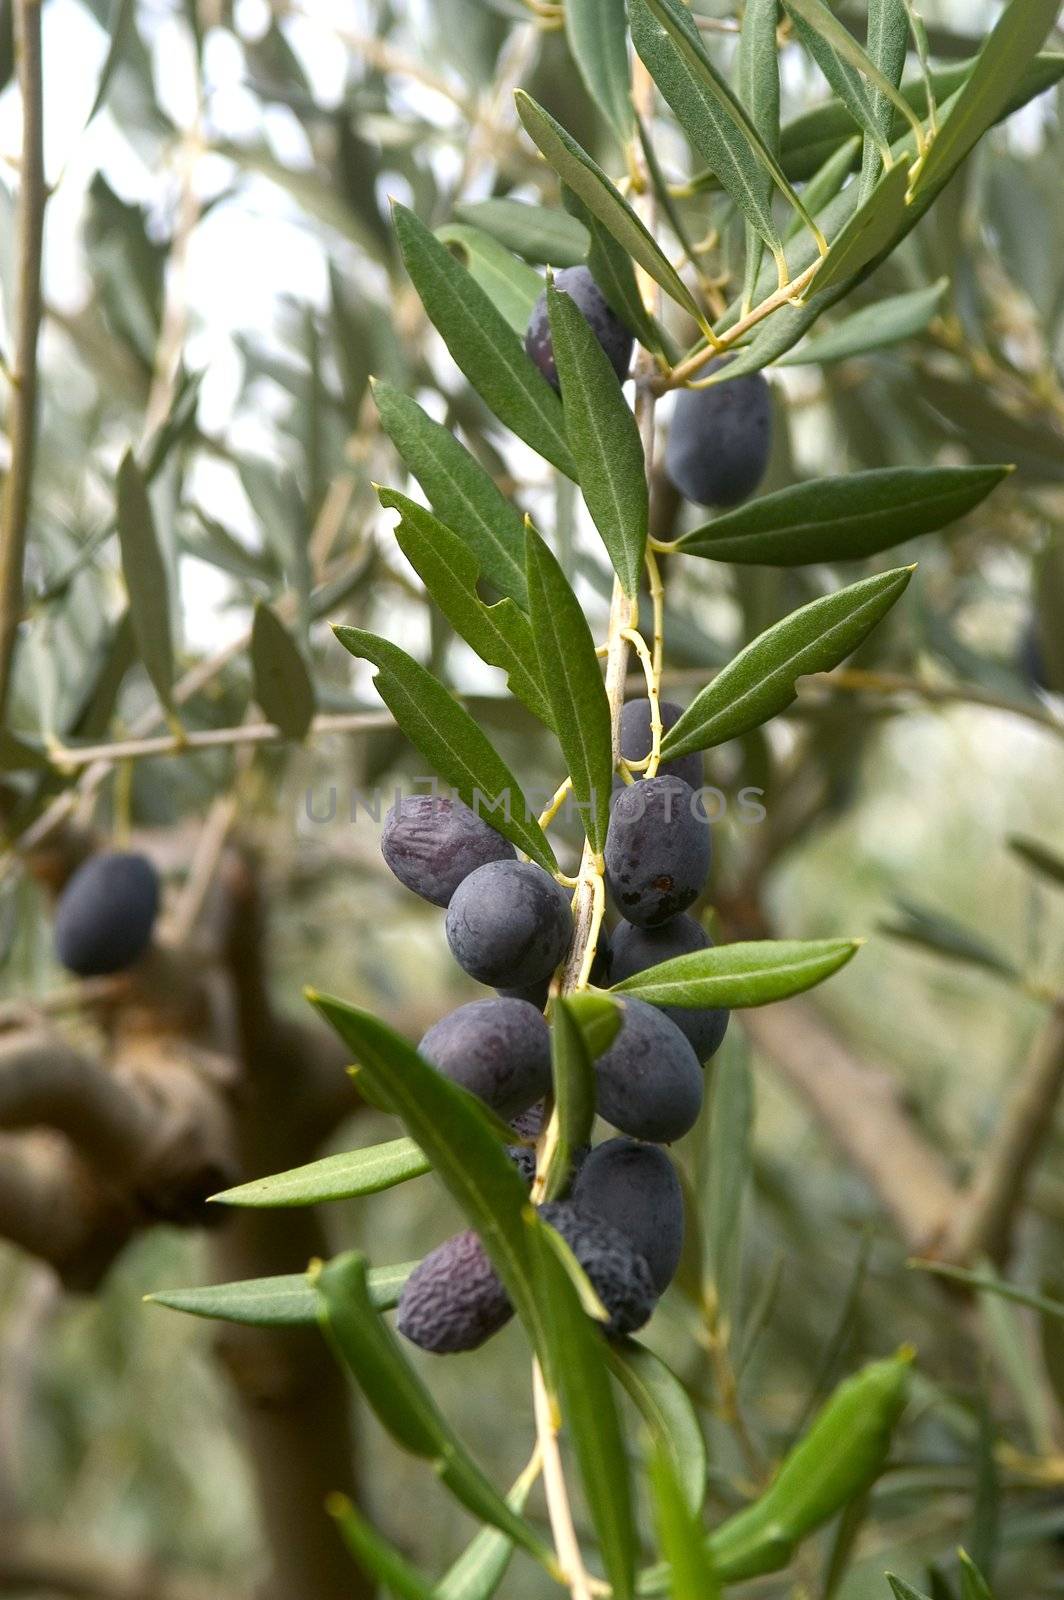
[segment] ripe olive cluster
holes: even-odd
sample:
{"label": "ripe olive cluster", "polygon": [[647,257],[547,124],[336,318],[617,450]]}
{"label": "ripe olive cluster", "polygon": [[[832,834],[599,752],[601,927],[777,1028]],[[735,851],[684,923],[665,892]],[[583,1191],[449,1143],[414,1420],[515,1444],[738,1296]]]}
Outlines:
{"label": "ripe olive cluster", "polygon": [[[381,852],[402,884],[446,910],[446,933],[453,956],[466,973],[497,991],[495,996],[465,1003],[431,1027],[419,1043],[421,1056],[512,1124],[517,1140],[508,1152],[530,1187],[535,1175],[534,1141],[542,1131],[543,1103],[551,1088],[550,1032],[544,1013],[552,978],[567,955],[573,932],[568,893],[543,867],[518,860],[513,847],[469,807],[453,796],[422,795],[398,801],[385,819]],[[684,1232],[680,1182],[661,1145],[686,1134],[698,1116],[703,1096],[702,1064],[719,1047],[728,1022],[727,1011],[658,1008],[631,997],[624,1002],[620,1029],[610,1047],[595,1062],[598,1113],[621,1134],[576,1157],[567,1197],[542,1206],[541,1213],[566,1239],[607,1309],[611,1334],[631,1333],[646,1321],[677,1267]],[[710,829],[696,797],[702,762],[697,755],[666,764],[658,775],[616,788],[604,853],[607,889],[620,916],[611,933],[601,935],[591,980],[601,986],[710,943],[698,922],[685,914],[705,886],[710,864]],[[508,1321],[512,1309],[475,1233],[465,1232],[443,1243],[411,1274],[400,1299],[398,1326],[415,1344],[438,1353],[474,1348]],[[636,699],[622,707],[619,748],[624,759],[638,764],[651,750],[650,702]],[[664,703],[661,721],[671,727],[680,708]]]}
{"label": "ripe olive cluster", "polygon": [[[551,1088],[550,1032],[544,1017],[553,976],[567,954],[573,930],[567,893],[535,863],[519,861],[512,847],[461,801],[424,795],[392,808],[381,841],[386,862],[405,885],[446,910],[446,931],[452,954],[466,973],[497,990],[496,997],[467,1003],[427,1031],[419,1047],[426,1060],[508,1119],[522,1140],[508,1151],[531,1187],[537,1165],[532,1143],[542,1130],[543,1100]],[[721,1045],[728,1023],[727,1010],[659,1007],[628,997],[615,1041],[595,1062],[597,1112],[621,1134],[576,1157],[567,1198],[541,1206],[541,1213],[566,1239],[607,1309],[611,1334],[631,1333],[645,1322],[677,1268],[684,1233],[680,1182],[661,1145],[683,1136],[696,1121],[704,1095],[701,1067]],[[615,784],[604,854],[607,887],[620,921],[599,936],[591,983],[613,983],[711,943],[700,924],[686,913],[703,890],[711,863],[710,831],[700,800],[702,757],[692,754],[659,766],[654,776]],[[665,457],[666,472],[681,494],[707,506],[730,507],[751,494],[763,478],[772,444],[769,389],[760,373],[679,394]],[[411,1275],[400,1298],[398,1328],[419,1346],[437,1352],[473,1349],[507,1322],[513,1310],[475,1232],[464,1232],[440,1245]],[[584,266],[558,271],[553,283],[579,307],[620,381],[628,376],[635,342]],[[618,739],[623,760],[638,765],[652,750],[652,704],[645,698],[623,706]],[[560,388],[545,292],[533,308],[524,340],[527,353],[553,388]],[[661,724],[672,727],[681,708],[662,703]]]}
{"label": "ripe olive cluster", "polygon": [[91,855],[76,869],[64,886],[57,903],[54,925],[55,950],[60,963],[77,976],[86,978],[110,975],[130,968],[144,956],[150,944],[160,904],[160,886],[155,868],[145,856],[135,852],[105,851]]}

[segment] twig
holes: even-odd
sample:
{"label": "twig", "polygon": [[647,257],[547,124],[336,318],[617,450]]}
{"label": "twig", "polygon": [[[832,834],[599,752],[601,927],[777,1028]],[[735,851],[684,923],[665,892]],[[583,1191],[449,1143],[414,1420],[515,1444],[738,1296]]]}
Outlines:
{"label": "twig", "polygon": [[538,1360],[534,1359],[532,1370],[533,1405],[547,1507],[558,1559],[573,1600],[593,1600],[590,1579],[585,1567],[573,1520],[557,1438],[557,1424]]}
{"label": "twig", "polygon": [[955,1219],[940,1254],[946,1261],[969,1266],[985,1257],[1000,1265],[1008,1253],[1013,1228],[1041,1149],[1052,1132],[1055,1111],[1064,1088],[1064,998],[1058,1000],[1035,1040],[1029,1060],[1005,1108],[995,1135],[981,1158],[973,1184]]}
{"label": "twig", "polygon": [[14,360],[11,376],[10,462],[4,484],[0,518],[0,720],[7,708],[17,633],[22,617],[24,558],[36,438],[37,351],[41,314],[41,267],[44,211],[47,198],[43,153],[43,92],[41,50],[41,0],[17,0],[14,10],[14,28],[22,106],[22,148],[17,222],[18,240],[18,294]]}
{"label": "twig", "polygon": [[[119,741],[95,746],[64,748],[53,755],[53,764],[60,769],[88,767],[100,762],[112,764],[133,759],[179,754],[189,751],[286,742],[288,737],[273,723],[246,723],[240,725]],[[338,733],[363,732],[393,725],[394,720],[388,711],[321,714],[315,717],[308,732],[308,738]]]}

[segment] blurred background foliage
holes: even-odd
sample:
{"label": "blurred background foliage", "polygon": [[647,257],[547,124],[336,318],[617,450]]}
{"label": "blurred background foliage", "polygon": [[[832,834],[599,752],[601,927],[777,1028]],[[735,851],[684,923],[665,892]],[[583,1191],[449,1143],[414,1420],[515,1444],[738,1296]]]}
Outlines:
{"label": "blurred background foliage", "polygon": [[[440,918],[381,873],[373,818],[346,816],[351,792],[409,782],[418,761],[390,729],[121,762],[87,786],[46,766],[46,751],[157,731],[156,698],[133,641],[114,530],[116,464],[131,443],[146,474],[169,579],[180,670],[218,658],[180,714],[189,731],[258,722],[247,641],[255,601],[278,603],[310,666],[320,716],[377,708],[364,671],[333,644],[327,618],[375,628],[423,657],[467,697],[523,780],[549,788],[559,779],[531,722],[430,608],[391,540],[371,484],[410,485],[375,419],[369,375],[396,382],[452,426],[555,539],[597,625],[605,618],[609,575],[564,482],[495,428],[428,328],[398,265],[387,213],[393,195],[436,226],[488,215],[464,208],[498,197],[557,206],[553,178],[518,131],[510,90],[524,84],[612,171],[620,170],[608,127],[591,106],[559,31],[539,27],[519,0],[116,0],[49,0],[44,10],[48,202],[40,441],[27,580],[29,607],[3,753],[14,834],[72,793],[103,832],[144,841],[179,884],[212,801],[231,794],[266,863],[277,981],[293,1008],[306,981],[381,1011],[412,1036],[473,991],[448,960]],[[773,374],[778,436],[768,489],[811,475],[884,465],[1010,460],[1016,474],[959,527],[897,553],[920,564],[918,583],[851,665],[872,678],[806,692],[790,717],[712,755],[708,777],[727,796],[708,915],[733,934],[768,925],[790,938],[867,932],[874,942],[816,1001],[852,1056],[887,1068],[954,1174],[971,1170],[1045,1011],[1038,992],[1061,983],[1062,889],[1009,849],[1015,834],[1061,849],[1064,781],[1064,246],[1062,90],[1053,87],[985,141],[912,237],[858,292],[858,305],[946,282],[931,321],[914,339],[843,360],[787,365]],[[732,1506],[834,1380],[861,1358],[913,1340],[921,1352],[918,1400],[845,1575],[831,1587],[832,1532],[802,1556],[797,1578],[763,1581],[751,1594],[880,1597],[883,1568],[956,1594],[955,1544],[972,1546],[1003,1600],[1064,1594],[1064,1346],[1061,1328],[999,1302],[951,1303],[906,1257],[868,1192],[789,1088],[732,1028],[725,1060],[756,1083],[750,1191],[725,1264],[708,1118],[680,1147],[734,1336],[725,1363],[706,1336],[692,1269],[664,1301],[649,1336],[706,1404],[716,1509]],[[210,1576],[206,1593],[244,1593],[260,1562],[261,1528],[206,1328],[140,1304],[145,1290],[204,1277],[198,1238],[158,1229],[130,1248],[97,1297],[55,1305],[24,1258],[0,1253],[0,1399],[34,1516],[76,1540]],[[763,626],[857,570],[765,569],[668,562],[667,662],[678,698]],[[532,1421],[509,1329],[482,1353],[432,1365],[432,1384],[496,1480],[506,1482],[523,1464]],[[438,1570],[470,1534],[443,1493],[361,1419],[370,1513],[413,1558]],[[419,1255],[456,1223],[429,1179],[332,1213],[336,1247],[356,1241],[380,1263]],[[0,886],[0,985],[18,999],[57,987],[45,907],[9,857]],[[1030,1286],[1064,1279],[1064,1139],[1055,1135],[1030,1191],[1011,1270]],[[937,62],[969,58],[999,8],[971,0],[924,6]],[[728,274],[743,231],[718,194],[700,190],[677,204],[687,239],[719,234],[706,272]],[[827,98],[810,60],[789,42],[782,53],[785,121]],[[8,0],[0,0],[0,155],[19,147]],[[12,180],[0,163],[0,306],[11,313]],[[734,7],[700,0],[710,47],[730,60]],[[685,147],[663,114],[656,135],[666,174],[682,179]],[[744,784],[764,790],[765,822],[744,821],[735,800]],[[387,1118],[360,1118],[358,1142],[387,1135]],[[549,1592],[526,1564],[519,1593]]]}

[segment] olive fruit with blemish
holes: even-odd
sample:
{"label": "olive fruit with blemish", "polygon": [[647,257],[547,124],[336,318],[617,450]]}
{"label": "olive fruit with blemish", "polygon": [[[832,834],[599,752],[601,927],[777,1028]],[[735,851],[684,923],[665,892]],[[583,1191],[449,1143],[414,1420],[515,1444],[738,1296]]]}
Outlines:
{"label": "olive fruit with blemish", "polygon": [[606,1331],[616,1336],[632,1333],[644,1325],[651,1315],[658,1297],[650,1269],[646,1261],[622,1232],[601,1217],[570,1200],[548,1203],[539,1208],[539,1215],[561,1235],[583,1269],[609,1315]]}
{"label": "olive fruit with blemish", "polygon": [[[627,701],[621,709],[619,732],[619,747],[621,756],[628,761],[640,761],[651,753],[652,739],[650,702],[646,697]],[[689,784],[693,790],[699,790],[703,781],[703,757],[699,751],[659,765],[656,776],[673,776]],[[660,704],[661,722],[666,733],[682,715],[683,708],[663,700]]]}
{"label": "olive fruit with blemish", "polygon": [[615,904],[627,920],[644,927],[656,926],[685,911],[700,896],[710,867],[710,832],[699,796],[680,778],[668,776],[649,779],[625,787],[612,798],[605,850],[606,879]]}
{"label": "olive fruit with blemish", "polygon": [[473,1350],[505,1325],[512,1315],[512,1307],[475,1231],[467,1229],[444,1242],[418,1264],[402,1289],[398,1303],[397,1328],[407,1339],[428,1352],[442,1354]]}
{"label": "olive fruit with blemish", "polygon": [[[684,497],[704,506],[724,508],[740,504],[758,488],[767,470],[772,444],[772,413],[770,388],[760,371],[699,390],[685,389],[677,397],[665,450],[665,474]],[[706,366],[707,375],[720,366],[717,360]]]}
{"label": "olive fruit with blemish", "polygon": [[526,1000],[498,997],[465,1003],[433,1025],[420,1040],[419,1053],[449,1079],[468,1090],[503,1117],[511,1118],[541,1100],[551,1084],[550,1034],[542,1013]]}
{"label": "olive fruit with blemish", "polygon": [[88,857],[69,878],[58,899],[54,927],[56,957],[66,969],[84,978],[114,974],[132,967],[148,950],[160,904],[159,878],[153,865],[143,854],[108,850]]}
{"label": "olive fruit with blemish", "polygon": [[585,1159],[573,1184],[571,1198],[575,1206],[601,1217],[623,1235],[647,1263],[657,1294],[663,1293],[675,1275],[681,1255],[684,1231],[683,1196],[679,1178],[668,1156],[659,1146],[619,1136],[596,1146]]}
{"label": "olive fruit with blemish", "polygon": [[391,871],[405,886],[429,902],[446,908],[457,887],[471,872],[491,861],[516,860],[514,847],[457,797],[430,794],[401,798],[387,813],[381,837],[382,854]]}
{"label": "olive fruit with blemish", "polygon": [[568,894],[545,870],[533,863],[494,860],[472,872],[456,889],[447,911],[446,932],[452,953],[463,970],[479,981],[499,988],[520,989],[548,978],[565,956],[571,939],[572,925]]}
{"label": "olive fruit with blemish", "polygon": [[[633,350],[633,336],[613,311],[598,286],[588,267],[580,265],[558,270],[554,275],[554,288],[570,297],[589,325],[620,381],[627,377]],[[560,388],[554,354],[548,311],[547,295],[545,289],[533,306],[525,336],[525,351],[556,392]]]}
{"label": "olive fruit with blemish", "polygon": [[[614,929],[612,982],[617,983],[673,958],[711,947],[713,941],[698,922],[690,916],[681,915],[656,928],[641,928],[624,920]],[[727,1030],[730,1014],[726,1007],[702,1008],[675,1006],[663,1006],[658,1008],[678,1026],[690,1042],[700,1062],[707,1062],[720,1046]]]}
{"label": "olive fruit with blemish", "polygon": [[598,1113],[611,1125],[634,1138],[664,1144],[680,1138],[696,1123],[703,1097],[703,1075],[695,1051],[675,1023],[660,1010],[640,1000],[624,996],[621,1026],[610,1047],[594,1062]]}

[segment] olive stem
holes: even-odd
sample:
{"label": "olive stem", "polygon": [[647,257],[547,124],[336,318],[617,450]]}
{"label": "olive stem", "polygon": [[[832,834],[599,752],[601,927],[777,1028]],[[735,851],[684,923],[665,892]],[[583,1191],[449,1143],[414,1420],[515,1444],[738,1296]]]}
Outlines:
{"label": "olive stem", "polygon": [[21,98],[22,136],[17,223],[17,302],[13,358],[8,377],[11,385],[9,459],[0,506],[0,718],[7,708],[18,632],[23,613],[23,572],[37,429],[37,349],[42,310],[41,277],[44,214],[48,193],[44,170],[41,0],[22,0],[14,7],[14,32]]}
{"label": "olive stem", "polygon": [[663,731],[660,710],[658,683],[651,654],[642,635],[636,630],[626,630],[625,636],[636,652],[644,671],[650,708],[651,750],[645,761],[645,776],[650,779],[656,775],[659,763]]}
{"label": "olive stem", "polygon": [[550,1522],[558,1559],[573,1600],[592,1600],[592,1591],[575,1528],[558,1443],[558,1418],[545,1384],[539,1361],[534,1357],[532,1367],[533,1405],[538,1445],[542,1464],[543,1482]]}
{"label": "olive stem", "polygon": [[795,302],[815,276],[824,258],[819,257],[792,280],[775,291],[722,334],[714,336],[713,343],[691,354],[658,381],[657,387],[662,391],[679,386],[699,387],[690,381],[694,374],[720,351],[729,349],[747,332],[784,304]]}

